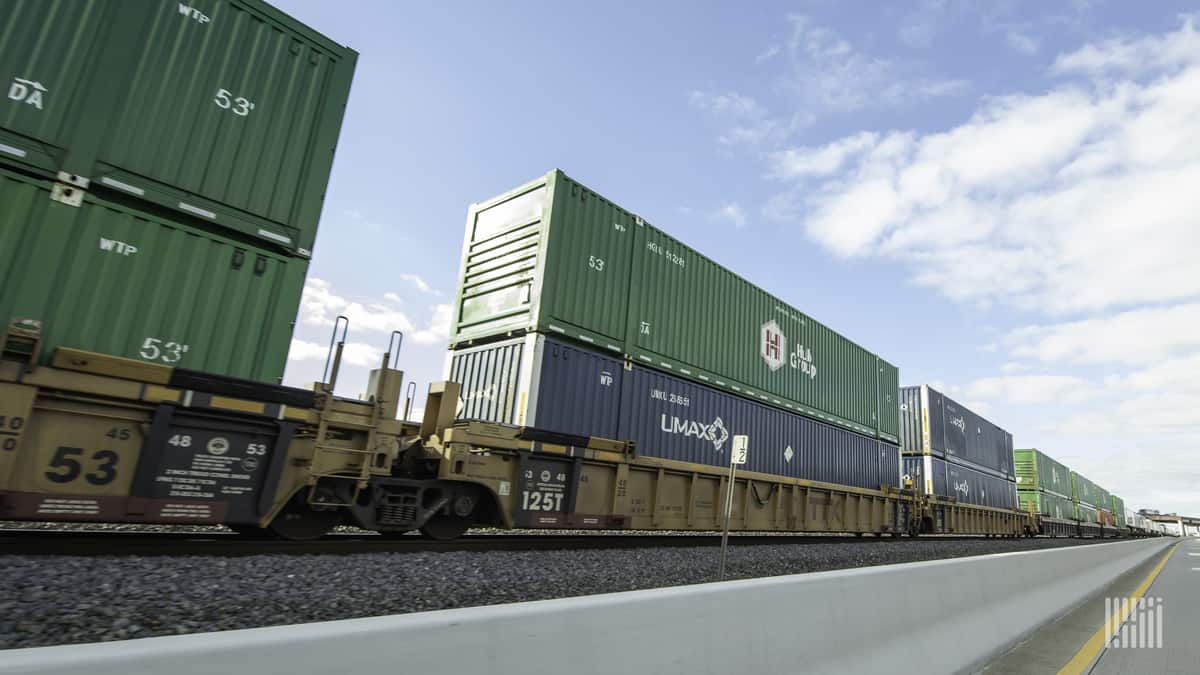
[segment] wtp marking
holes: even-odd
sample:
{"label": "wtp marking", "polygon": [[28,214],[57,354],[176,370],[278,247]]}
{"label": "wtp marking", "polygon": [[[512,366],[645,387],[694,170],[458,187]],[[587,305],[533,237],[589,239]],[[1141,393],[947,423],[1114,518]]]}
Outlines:
{"label": "wtp marking", "polygon": [[[1141,597],[1134,600],[1127,597],[1105,598],[1105,622],[1106,632],[1112,636],[1107,643],[1107,648],[1163,648],[1164,604],[1162,598],[1153,598]],[[1124,622],[1120,621],[1122,616],[1127,617]]]}

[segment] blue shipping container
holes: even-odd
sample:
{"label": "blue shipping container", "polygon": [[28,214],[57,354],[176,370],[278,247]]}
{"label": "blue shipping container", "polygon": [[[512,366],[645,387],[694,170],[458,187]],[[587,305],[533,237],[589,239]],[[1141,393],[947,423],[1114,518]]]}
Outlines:
{"label": "blue shipping container", "polygon": [[900,388],[901,442],[903,452],[911,454],[924,454],[947,459],[982,472],[1015,480],[1012,434],[927,385]]}
{"label": "blue shipping container", "polygon": [[748,434],[751,448],[746,470],[870,489],[899,485],[899,447],[880,441],[603,354],[594,352],[542,335],[532,334],[509,341],[449,353],[446,378],[461,383],[463,406],[459,417],[532,427],[567,434],[634,441],[639,455],[717,466],[727,466],[733,434]]}
{"label": "blue shipping container", "polygon": [[1016,509],[1018,505],[1015,481],[982,472],[954,461],[947,461],[936,457],[905,454],[903,458],[903,474],[916,482],[919,474],[926,493],[942,497],[955,497],[959,502],[997,508]]}

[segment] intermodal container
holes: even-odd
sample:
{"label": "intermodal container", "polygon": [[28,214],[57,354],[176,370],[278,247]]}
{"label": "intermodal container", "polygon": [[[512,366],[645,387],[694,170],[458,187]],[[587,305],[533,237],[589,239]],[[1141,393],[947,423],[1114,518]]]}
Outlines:
{"label": "intermodal container", "polygon": [[1072,493],[1070,470],[1063,464],[1037,449],[1019,449],[1013,451],[1016,480],[1019,490],[1028,491],[1044,490],[1070,500]]}
{"label": "intermodal container", "polygon": [[536,428],[574,436],[593,436],[634,441],[639,455],[711,466],[728,466],[732,436],[743,433],[750,437],[748,471],[870,489],[899,485],[899,449],[894,445],[634,363],[557,338],[531,333],[519,338],[451,352],[447,358],[447,379],[462,384],[460,417]]}
{"label": "intermodal container", "polygon": [[1115,523],[1119,527],[1126,527],[1129,523],[1125,506],[1124,500],[1116,495],[1110,495],[1111,505],[1111,510]]}
{"label": "intermodal container", "polygon": [[928,455],[953,461],[978,471],[1010,480],[1014,479],[1012,437],[1010,433],[929,386],[922,385],[901,388],[901,440],[903,452],[916,455]]}
{"label": "intermodal container", "polygon": [[926,494],[954,498],[963,503],[1005,509],[1018,509],[1016,485],[1012,480],[976,470],[952,460],[948,461],[931,455],[904,455],[905,475],[917,482],[918,476]]}
{"label": "intermodal container", "polygon": [[1095,484],[1096,496],[1093,505],[1096,506],[1097,510],[1106,514],[1107,518],[1103,519],[1105,523],[1111,520],[1111,494],[1104,488]]}
{"label": "intermodal container", "polygon": [[0,162],[52,178],[61,173],[88,190],[117,192],[219,227],[293,254],[310,255],[357,55],[260,0],[41,0],[6,2],[0,68],[7,94],[0,102]]}
{"label": "intermodal container", "polygon": [[50,199],[51,183],[0,169],[0,316],[5,324],[14,319],[35,319],[43,321],[41,349],[46,358],[55,347],[71,347],[246,379],[276,383],[281,380],[308,261],[262,248],[86,193],[76,207]]}
{"label": "intermodal container", "polygon": [[1074,513],[1072,499],[1044,490],[1032,490],[1018,489],[1019,507],[1022,511],[1060,519],[1074,519]]}
{"label": "intermodal container", "polygon": [[450,346],[457,349],[529,332],[552,334],[714,388],[892,442],[898,441],[897,371],[895,367],[558,171],[469,209]]}
{"label": "intermodal container", "polygon": [[1072,497],[1074,501],[1085,505],[1095,509],[1101,495],[1101,491],[1099,487],[1091,481],[1076,472],[1071,471],[1072,489]]}
{"label": "intermodal container", "polygon": [[1099,523],[1097,510],[1092,506],[1077,501],[1073,503],[1075,519],[1085,523]]}

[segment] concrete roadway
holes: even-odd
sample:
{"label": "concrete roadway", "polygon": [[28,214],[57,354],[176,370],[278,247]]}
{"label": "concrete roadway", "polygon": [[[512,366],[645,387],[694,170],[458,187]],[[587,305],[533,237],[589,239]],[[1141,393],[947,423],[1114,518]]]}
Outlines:
{"label": "concrete roadway", "polygon": [[[1039,629],[1025,641],[983,669],[988,675],[1008,675],[1045,673],[1106,675],[1133,673],[1200,673],[1200,538],[1180,539],[1178,544],[1122,576],[1105,590],[1061,618]],[[1161,612],[1133,612],[1123,625],[1135,631],[1140,621],[1151,629],[1149,637],[1139,638],[1141,647],[1114,646],[1106,629],[1106,598],[1138,598],[1152,599],[1161,603]],[[1161,618],[1161,632],[1150,626],[1149,613]],[[1163,641],[1158,647],[1147,645],[1159,633]]]}

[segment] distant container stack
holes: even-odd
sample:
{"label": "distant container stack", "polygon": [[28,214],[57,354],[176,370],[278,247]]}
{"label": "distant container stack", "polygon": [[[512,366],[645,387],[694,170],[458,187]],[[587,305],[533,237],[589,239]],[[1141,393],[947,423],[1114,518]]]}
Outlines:
{"label": "distant container stack", "polygon": [[1110,495],[1111,505],[1111,512],[1115,525],[1122,528],[1127,527],[1129,523],[1125,506],[1124,500],[1115,495]]}
{"label": "distant container stack", "polygon": [[469,209],[446,376],[463,384],[464,417],[531,426],[557,432],[635,440],[640,454],[724,467],[732,434],[751,435],[750,470],[868,488],[899,484],[898,415],[898,371],[894,366],[700,254],[557,170],[539,179]]}
{"label": "distant container stack", "polygon": [[1074,501],[1076,518],[1082,522],[1093,523],[1102,523],[1101,512],[1097,505],[1103,503],[1101,499],[1107,499],[1106,493],[1097,485],[1082,475],[1072,471],[1071,475],[1072,485],[1072,497]]}
{"label": "distant container stack", "polygon": [[1066,466],[1044,453],[1036,449],[1019,449],[1014,451],[1014,464],[1020,510],[1058,519],[1069,520],[1074,519],[1074,506],[1072,500],[1071,472]]}
{"label": "distant container stack", "polygon": [[942,497],[952,497],[961,502],[1012,509],[1018,506],[1011,434],[927,385],[905,387],[900,390],[901,448],[905,458],[905,474],[913,478],[920,476],[925,493]]}
{"label": "distant container stack", "polygon": [[6,17],[9,39],[0,48],[0,65],[7,96],[0,101],[0,272],[0,321],[24,318],[43,320],[43,350],[66,346],[267,382],[280,379],[312,248],[357,55],[259,0],[207,0],[203,3],[47,0],[16,4]]}

